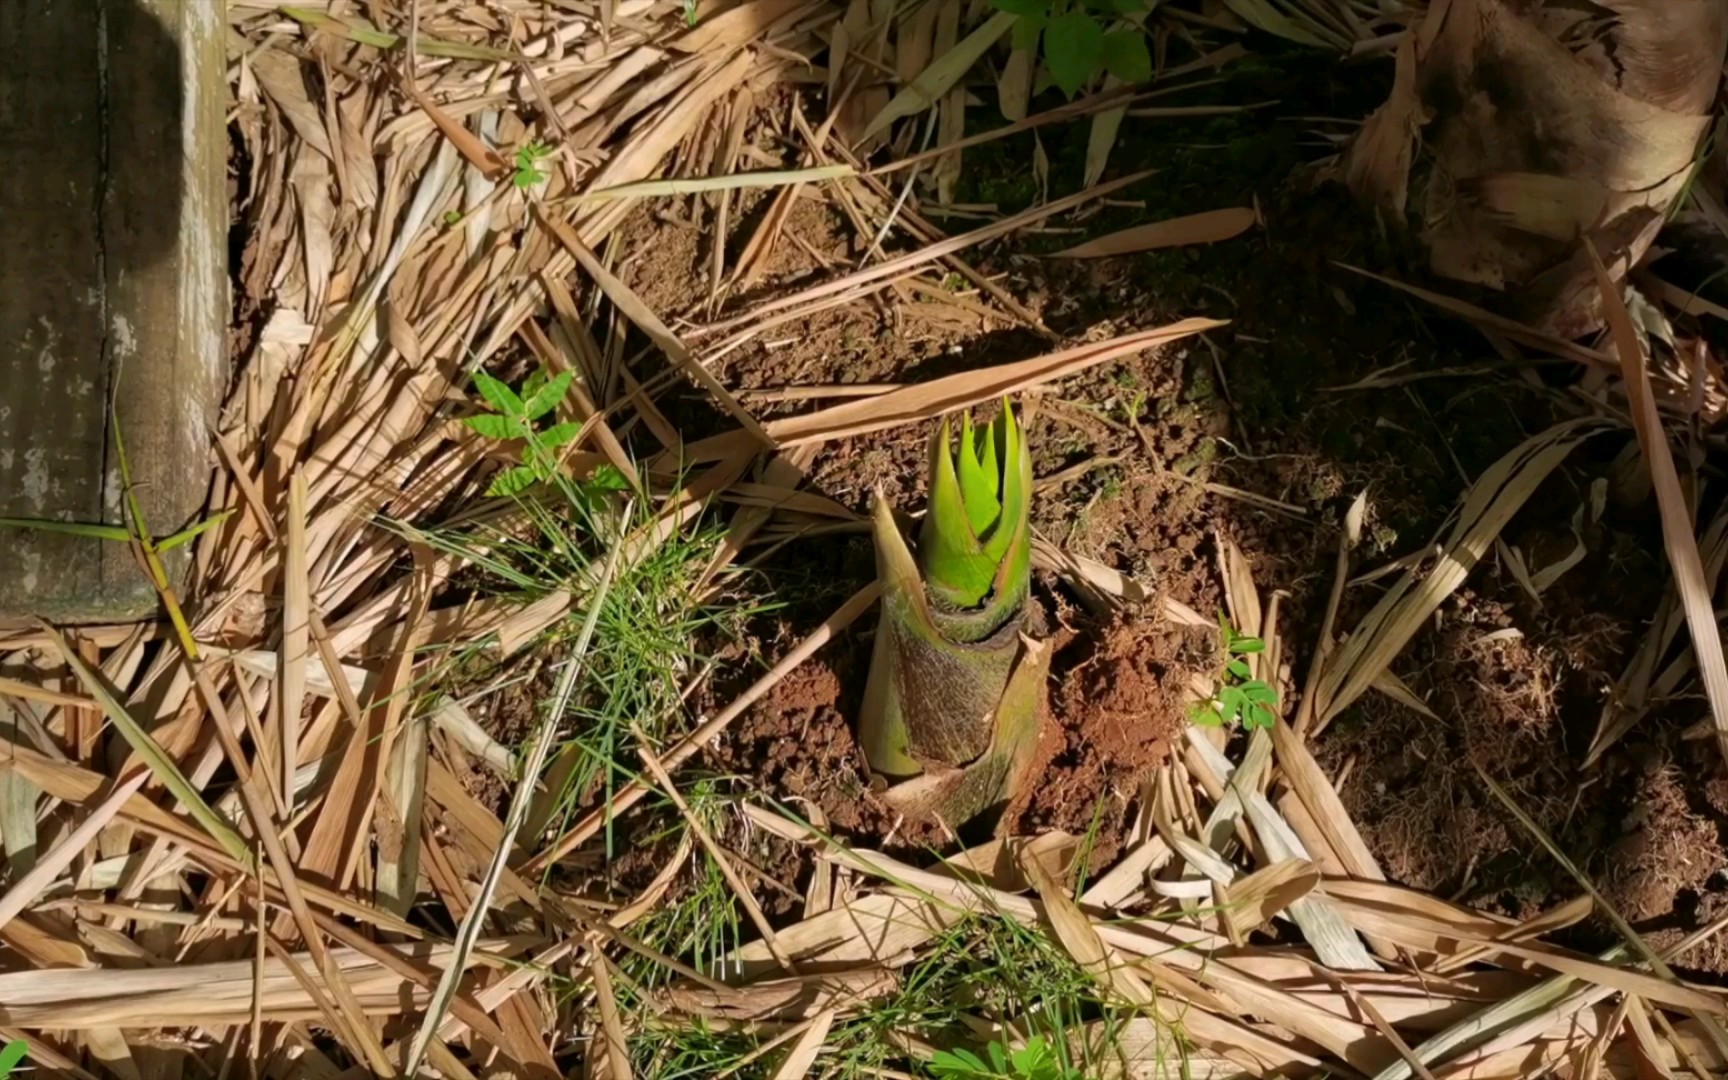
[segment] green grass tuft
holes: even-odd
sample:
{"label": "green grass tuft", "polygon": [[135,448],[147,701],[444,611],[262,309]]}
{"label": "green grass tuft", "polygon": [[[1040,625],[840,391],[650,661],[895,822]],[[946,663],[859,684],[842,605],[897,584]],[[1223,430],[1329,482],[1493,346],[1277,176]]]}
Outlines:
{"label": "green grass tuft", "polygon": [[[980,912],[961,921],[919,949],[922,957],[900,971],[901,986],[893,993],[834,1023],[815,1074],[835,1080],[863,1080],[889,1071],[923,1077],[937,1075],[930,1063],[910,1057],[904,1047],[908,1037],[941,1049],[958,1049],[989,1059],[989,1044],[1037,1040],[1047,1048],[1053,1076],[1104,1076],[1117,1044],[1113,1028],[1128,1015],[1050,936],[1002,916]],[[699,1021],[679,1020],[635,1037],[632,1050],[642,1074],[670,1078],[709,1076],[732,1069],[770,1036],[717,1031]],[[776,1049],[735,1074],[742,1078],[771,1076],[784,1051]],[[674,908],[689,922],[701,921],[699,894],[692,893]],[[1182,1075],[1181,1063],[1171,1062],[1171,1075]],[[979,1030],[981,1025],[995,1025],[995,1034]],[[672,918],[669,911],[654,918]]]}
{"label": "green grass tuft", "polygon": [[[606,803],[619,786],[637,777],[638,767],[632,724],[657,746],[677,736],[688,727],[682,690],[710,661],[705,650],[718,641],[737,640],[746,619],[768,608],[736,594],[701,592],[695,587],[722,534],[717,523],[701,523],[672,536],[632,565],[622,565],[605,597],[580,681],[559,724],[561,742],[552,753],[563,781],[546,820],[554,830],[567,826],[584,808]],[[582,620],[582,597],[612,543],[652,522],[654,511],[611,483],[583,484],[559,474],[512,497],[508,511],[445,529],[403,531],[441,551],[458,554],[480,571],[480,590],[530,602],[564,588],[578,598],[569,617],[550,628],[534,648],[555,664]],[[615,836],[608,825],[607,857],[615,853]],[[464,665],[465,678],[476,674],[471,663]]]}

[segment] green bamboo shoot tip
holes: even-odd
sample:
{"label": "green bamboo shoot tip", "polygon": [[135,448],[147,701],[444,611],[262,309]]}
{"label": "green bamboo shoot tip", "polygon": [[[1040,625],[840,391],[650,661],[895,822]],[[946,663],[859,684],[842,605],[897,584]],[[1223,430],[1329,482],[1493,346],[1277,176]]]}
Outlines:
{"label": "green bamboo shoot tip", "polygon": [[948,421],[942,421],[931,442],[930,499],[915,559],[888,508],[879,495],[872,516],[882,594],[881,611],[859,723],[859,739],[873,770],[897,782],[884,793],[889,803],[912,816],[961,823],[1013,796],[1036,746],[1049,658],[1047,645],[1027,637],[1030,575],[1032,471],[1024,436],[1013,410],[1006,403],[995,422],[975,429],[968,416],[961,419],[957,451]]}
{"label": "green bamboo shoot tip", "polygon": [[999,587],[1020,594],[1019,547],[1029,550],[1030,460],[1017,418],[1005,401],[1000,415],[989,425],[973,430],[969,415],[962,418],[957,461],[946,418],[939,427],[931,446],[930,504],[920,536],[919,565],[932,596],[948,607],[963,610],[981,607]]}

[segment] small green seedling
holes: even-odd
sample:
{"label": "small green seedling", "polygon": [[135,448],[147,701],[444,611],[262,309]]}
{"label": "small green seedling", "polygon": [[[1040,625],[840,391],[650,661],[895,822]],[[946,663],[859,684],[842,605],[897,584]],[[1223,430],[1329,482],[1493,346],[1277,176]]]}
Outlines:
{"label": "small green seedling", "polygon": [[18,1065],[22,1063],[28,1052],[29,1048],[27,1043],[21,1040],[13,1040],[5,1043],[0,1049],[0,1080],[8,1080]]}
{"label": "small green seedling", "polygon": [[513,182],[517,188],[525,190],[546,181],[546,174],[541,167],[541,163],[552,154],[552,148],[540,140],[531,140],[517,149],[515,156],[515,166],[513,176]]}
{"label": "small green seedling", "polygon": [[986,1047],[987,1061],[964,1049],[935,1052],[930,1063],[930,1073],[941,1080],[1082,1080],[1082,1074],[1063,1063],[1053,1047],[1042,1036],[1032,1036],[1019,1049],[1008,1051],[1001,1043],[993,1042]]}
{"label": "small green seedling", "polygon": [[1018,17],[1012,31],[1014,49],[1035,49],[1042,37],[1044,63],[1052,83],[1071,98],[1104,70],[1126,83],[1144,82],[1152,77],[1152,62],[1144,31],[1130,22],[1117,29],[1106,29],[1109,21],[1148,10],[1147,0],[989,0],[998,9]]}
{"label": "small green seedling", "polygon": [[1221,614],[1219,621],[1226,662],[1217,679],[1218,688],[1213,698],[1194,704],[1190,711],[1191,720],[1203,726],[1226,726],[1239,721],[1246,730],[1271,729],[1277,719],[1277,693],[1266,681],[1252,677],[1252,669],[1244,656],[1265,652],[1265,642],[1259,638],[1239,634]]}
{"label": "small green seedling", "polygon": [[483,436],[500,440],[523,439],[522,463],[499,474],[488,489],[488,494],[498,496],[516,495],[534,483],[550,480],[557,466],[557,451],[572,441],[581,430],[577,422],[562,422],[538,429],[537,422],[549,415],[566,395],[573,379],[573,371],[550,376],[542,370],[529,377],[520,395],[506,383],[482,371],[474,372],[475,384],[485,402],[495,411],[465,418],[464,422]]}
{"label": "small green seedling", "polygon": [[693,28],[697,26],[699,19],[697,0],[683,0],[683,15],[687,28]]}

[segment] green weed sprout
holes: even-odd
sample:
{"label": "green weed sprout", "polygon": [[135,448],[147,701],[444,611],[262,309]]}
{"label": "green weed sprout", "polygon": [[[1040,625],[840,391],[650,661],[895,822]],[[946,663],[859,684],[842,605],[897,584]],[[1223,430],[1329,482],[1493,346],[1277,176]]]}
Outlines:
{"label": "green weed sprout", "polygon": [[988,1062],[969,1051],[962,1049],[935,1052],[930,1063],[930,1072],[940,1080],[993,1080],[998,1077],[1007,1080],[1083,1080],[1081,1073],[1063,1064],[1053,1047],[1041,1036],[1031,1036],[1019,1049],[1008,1050],[1001,1043],[993,1042],[987,1045]]}
{"label": "green weed sprout", "polygon": [[1049,655],[1045,645],[1026,636],[1030,576],[1032,471],[1023,431],[1007,403],[995,423],[974,429],[968,416],[962,420],[957,459],[946,419],[931,444],[929,508],[922,527],[915,561],[886,503],[878,497],[873,508],[873,527],[883,599],[860,722],[860,739],[872,768],[898,783],[887,792],[888,801],[913,817],[939,817],[955,826],[1012,796],[1035,745]]}
{"label": "green weed sprout", "polygon": [[1034,50],[1042,39],[1044,64],[1051,82],[1071,98],[1104,70],[1126,83],[1144,82],[1152,77],[1152,62],[1144,31],[1132,22],[1117,29],[1106,28],[1115,19],[1149,10],[1148,0],[989,0],[995,8],[1018,17],[1011,32],[1015,49]]}
{"label": "green weed sprout", "polygon": [[1246,730],[1269,729],[1276,723],[1277,693],[1266,681],[1252,677],[1252,670],[1244,656],[1265,652],[1265,642],[1259,638],[1239,634],[1221,614],[1219,621],[1226,662],[1217,679],[1218,689],[1212,698],[1192,705],[1189,716],[1196,724],[1215,727],[1231,725],[1239,720]]}
{"label": "green weed sprout", "polygon": [[12,1074],[19,1064],[23,1062],[29,1051],[28,1043],[21,1040],[11,1040],[0,1046],[0,1080],[7,1080]]}
{"label": "green weed sprout", "polygon": [[541,168],[541,163],[552,154],[552,148],[541,140],[531,140],[518,148],[515,155],[512,181],[517,188],[525,190],[546,181],[546,174]]}
{"label": "green weed sprout", "polygon": [[557,451],[571,442],[581,431],[577,422],[560,422],[541,428],[536,423],[549,415],[566,395],[573,379],[573,372],[566,371],[552,377],[542,370],[529,378],[519,394],[506,383],[482,371],[474,372],[475,384],[483,399],[494,411],[465,418],[464,422],[483,436],[500,440],[523,439],[522,463],[499,474],[488,488],[489,495],[506,496],[518,494],[533,484],[550,480],[557,467]]}

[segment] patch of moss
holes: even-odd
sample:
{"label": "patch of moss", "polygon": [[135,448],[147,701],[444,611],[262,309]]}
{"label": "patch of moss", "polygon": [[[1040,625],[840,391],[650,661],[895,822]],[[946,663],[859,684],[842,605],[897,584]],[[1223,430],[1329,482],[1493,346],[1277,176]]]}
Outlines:
{"label": "patch of moss", "polygon": [[1214,462],[1218,455],[1218,445],[1215,439],[1209,437],[1202,440],[1193,450],[1174,461],[1170,467],[1172,472],[1185,477],[1190,477]]}

